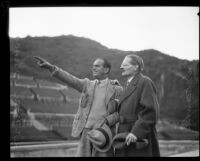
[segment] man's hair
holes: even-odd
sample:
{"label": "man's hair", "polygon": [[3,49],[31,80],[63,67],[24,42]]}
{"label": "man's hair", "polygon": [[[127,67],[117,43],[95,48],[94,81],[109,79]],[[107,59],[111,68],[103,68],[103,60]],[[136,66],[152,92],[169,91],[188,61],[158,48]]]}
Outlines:
{"label": "man's hair", "polygon": [[131,64],[135,65],[136,64],[139,66],[138,70],[139,72],[143,71],[144,68],[144,64],[143,60],[140,56],[132,54],[133,55],[127,55],[127,57],[131,58]]}
{"label": "man's hair", "polygon": [[110,69],[109,70],[107,74],[110,72],[111,68],[111,63],[105,58],[98,58],[96,59],[100,59],[104,61],[103,67],[106,68]]}

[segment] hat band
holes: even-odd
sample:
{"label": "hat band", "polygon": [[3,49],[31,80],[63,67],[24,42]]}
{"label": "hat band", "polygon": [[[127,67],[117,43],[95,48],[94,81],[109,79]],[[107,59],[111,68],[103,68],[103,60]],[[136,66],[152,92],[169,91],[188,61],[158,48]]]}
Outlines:
{"label": "hat band", "polygon": [[[102,132],[106,139],[106,141],[109,140],[109,137],[106,131],[102,128],[98,128],[95,130],[100,130],[98,131]],[[104,149],[103,148],[107,145],[105,144],[103,145],[98,147],[100,148]]]}

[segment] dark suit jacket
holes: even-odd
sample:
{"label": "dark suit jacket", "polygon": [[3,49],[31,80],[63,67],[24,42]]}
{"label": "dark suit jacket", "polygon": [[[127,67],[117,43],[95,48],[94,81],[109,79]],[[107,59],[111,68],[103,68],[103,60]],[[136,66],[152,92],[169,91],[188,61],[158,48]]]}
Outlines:
{"label": "dark suit jacket", "polygon": [[118,109],[120,117],[120,122],[117,131],[117,133],[127,132],[131,132],[136,135],[140,139],[148,139],[149,144],[146,148],[139,150],[135,149],[134,144],[129,145],[124,149],[116,151],[116,156],[158,156],[160,155],[157,137],[157,134],[155,126],[158,119],[159,106],[157,101],[156,90],[154,84],[150,78],[139,73],[132,80],[127,88],[122,94],[119,100],[119,104]]}

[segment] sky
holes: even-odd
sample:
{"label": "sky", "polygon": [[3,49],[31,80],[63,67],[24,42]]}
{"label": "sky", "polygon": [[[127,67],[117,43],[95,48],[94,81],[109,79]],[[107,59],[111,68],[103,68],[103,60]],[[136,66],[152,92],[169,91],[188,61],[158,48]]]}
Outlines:
{"label": "sky", "polygon": [[174,56],[181,59],[193,60],[199,59],[199,19],[198,15],[199,11],[199,7],[176,7],[172,6],[170,7],[32,7],[10,8],[9,11],[9,36],[12,37],[40,36],[50,36],[71,35],[88,38],[96,41],[109,48],[127,51],[137,51],[149,49],[153,49],[158,50],[168,55]]}

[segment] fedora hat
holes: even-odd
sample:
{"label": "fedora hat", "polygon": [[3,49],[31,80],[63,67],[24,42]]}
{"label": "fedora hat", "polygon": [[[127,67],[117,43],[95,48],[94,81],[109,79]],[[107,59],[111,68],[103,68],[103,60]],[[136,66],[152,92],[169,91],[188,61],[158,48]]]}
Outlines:
{"label": "fedora hat", "polygon": [[92,130],[88,132],[87,137],[92,144],[94,148],[98,151],[102,152],[106,152],[111,148],[112,140],[112,133],[109,127],[105,124],[102,125],[102,126],[95,129],[92,129]]}
{"label": "fedora hat", "polygon": [[[128,134],[130,133],[127,132],[123,132],[125,133],[120,133],[114,136],[112,142],[112,146],[116,149],[121,149],[127,146],[125,140]],[[146,139],[140,139],[135,142],[131,142],[131,144],[135,144],[135,148],[137,149],[141,149],[145,148],[148,144],[148,140]]]}

